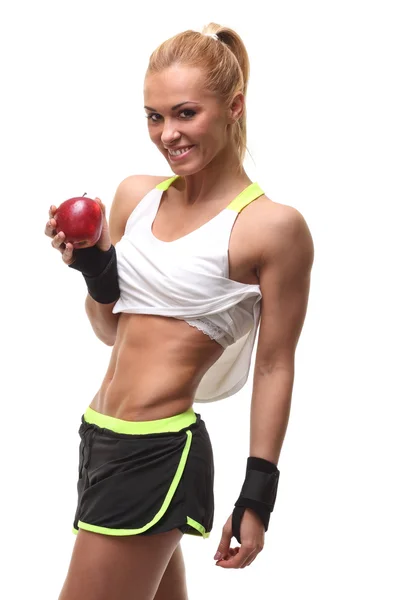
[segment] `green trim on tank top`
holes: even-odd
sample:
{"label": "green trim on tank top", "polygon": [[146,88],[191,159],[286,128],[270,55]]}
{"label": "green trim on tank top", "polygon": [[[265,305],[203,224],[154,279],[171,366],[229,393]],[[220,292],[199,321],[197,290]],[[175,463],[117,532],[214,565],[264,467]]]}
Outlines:
{"label": "green trim on tank top", "polygon": [[264,192],[261,188],[258,183],[254,182],[247,187],[228,205],[227,209],[240,213],[242,209],[254,200],[264,194]]}
{"label": "green trim on tank top", "polygon": [[166,191],[169,187],[176,179],[180,177],[181,176],[178,175],[171,177],[157,185],[156,184],[156,189],[163,190],[161,191]]}
{"label": "green trim on tank top", "polygon": [[[264,192],[261,188],[258,183],[254,182],[245,188],[226,208],[226,210],[232,210],[238,213],[240,213],[242,209],[254,200],[264,194]],[[166,191],[175,180],[181,176],[177,175],[162,182],[156,186],[156,189]]]}

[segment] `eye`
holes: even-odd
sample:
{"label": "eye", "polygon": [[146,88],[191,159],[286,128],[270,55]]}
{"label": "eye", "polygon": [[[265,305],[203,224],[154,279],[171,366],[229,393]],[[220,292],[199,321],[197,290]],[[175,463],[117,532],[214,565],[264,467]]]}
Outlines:
{"label": "eye", "polygon": [[[145,114],[146,119],[153,122],[154,123],[158,123],[162,117],[161,116],[160,114],[156,113]],[[180,111],[179,115],[187,114],[183,118],[182,116],[183,120],[187,120],[191,118],[196,115],[196,112],[190,109],[185,109],[181,111]]]}
{"label": "eye", "polygon": [[162,116],[157,113],[149,113],[151,114],[146,114],[145,117],[149,120],[153,122],[158,122],[158,119],[153,119],[153,117],[158,117]]}
{"label": "eye", "polygon": [[186,118],[190,117],[188,118],[195,116],[196,112],[190,109],[184,109],[180,114],[186,113],[190,113]]}

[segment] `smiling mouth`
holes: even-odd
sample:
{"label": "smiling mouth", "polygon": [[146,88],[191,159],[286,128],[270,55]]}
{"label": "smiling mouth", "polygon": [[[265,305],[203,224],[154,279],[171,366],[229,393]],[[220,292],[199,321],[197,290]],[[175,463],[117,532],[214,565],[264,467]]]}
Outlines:
{"label": "smiling mouth", "polygon": [[177,161],[182,160],[193,150],[194,146],[186,146],[186,148],[182,148],[177,154],[172,154],[168,149],[168,157],[172,162],[176,162]]}
{"label": "smiling mouth", "polygon": [[171,158],[179,158],[184,156],[189,153],[189,151],[195,146],[190,146],[177,150],[168,150],[168,153]]}

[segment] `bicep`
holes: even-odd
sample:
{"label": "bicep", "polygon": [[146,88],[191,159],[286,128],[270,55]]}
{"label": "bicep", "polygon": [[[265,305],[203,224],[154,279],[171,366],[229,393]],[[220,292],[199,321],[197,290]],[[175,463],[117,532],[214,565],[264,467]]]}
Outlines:
{"label": "bicep", "polygon": [[259,270],[260,286],[262,294],[261,317],[255,367],[269,370],[281,366],[293,366],[296,346],[301,333],[306,314],[310,285],[310,277],[314,254],[313,241],[307,225],[301,214],[296,210],[290,207],[286,207],[277,223],[272,238],[268,240],[262,262]]}

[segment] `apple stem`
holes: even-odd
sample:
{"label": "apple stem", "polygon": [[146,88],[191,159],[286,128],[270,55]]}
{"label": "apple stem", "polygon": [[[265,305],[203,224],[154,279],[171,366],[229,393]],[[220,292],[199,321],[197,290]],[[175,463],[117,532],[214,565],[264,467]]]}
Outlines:
{"label": "apple stem", "polygon": [[84,197],[86,194],[86,192],[85,192],[82,197]]}

